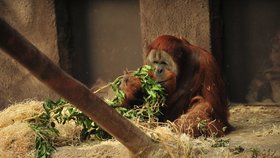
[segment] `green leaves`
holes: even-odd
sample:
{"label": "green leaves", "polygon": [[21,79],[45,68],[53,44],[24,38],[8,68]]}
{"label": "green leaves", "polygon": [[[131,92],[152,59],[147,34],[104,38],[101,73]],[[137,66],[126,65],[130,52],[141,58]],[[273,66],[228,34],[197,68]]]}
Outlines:
{"label": "green leaves", "polygon": [[211,147],[224,147],[228,146],[229,142],[229,139],[216,139],[214,144],[211,145]]}
{"label": "green leaves", "polygon": [[106,132],[99,127],[89,118],[80,111],[72,106],[72,105],[68,103],[63,99],[59,99],[56,103],[48,98],[43,104],[44,112],[38,116],[28,120],[31,129],[35,132],[36,136],[35,142],[36,154],[36,158],[41,158],[41,157],[45,158],[49,157],[51,153],[55,150],[55,147],[53,141],[55,138],[59,136],[59,132],[57,128],[56,129],[56,124],[64,124],[70,121],[74,121],[77,126],[81,126],[82,128],[80,135],[80,140],[82,141],[88,139],[92,136],[98,139],[108,139],[112,137]]}
{"label": "green leaves", "polygon": [[51,140],[58,136],[59,135],[59,131],[55,128],[55,124],[52,122],[51,117],[52,110],[56,108],[57,106],[61,105],[63,100],[61,100],[58,102],[54,102],[50,100],[46,100],[43,104],[43,108],[45,109],[45,112],[38,116],[33,118],[28,121],[32,130],[35,132],[36,136],[35,142],[36,152],[36,158],[47,157],[51,156],[50,155],[55,149]]}
{"label": "green leaves", "polygon": [[112,84],[111,82],[111,87],[113,91],[114,91],[116,95],[114,99],[112,101],[108,100],[106,100],[107,104],[108,104],[114,108],[118,105],[124,100],[125,96],[124,92],[119,88],[119,87],[121,83],[122,82],[121,77],[118,77]]}
{"label": "green leaves", "polygon": [[51,153],[55,150],[54,146],[47,141],[46,141],[41,137],[36,137],[35,144],[36,142],[36,158],[45,158],[49,157]]}
{"label": "green leaves", "polygon": [[239,145],[240,146],[236,146],[232,148],[229,148],[229,151],[236,155],[236,154],[240,154],[240,153],[244,152],[245,149],[241,146]]}
{"label": "green leaves", "polygon": [[[63,99],[59,99],[59,100],[55,102],[49,99],[48,99],[43,103],[43,107],[45,111],[41,114],[28,120],[30,126],[36,135],[35,145],[36,149],[36,158],[48,158],[55,148],[53,141],[55,138],[59,136],[59,132],[57,128],[56,129],[56,124],[64,124],[70,121],[74,121],[77,126],[81,126],[82,128],[80,135],[80,139],[81,141],[93,138],[102,140],[106,139],[110,139],[111,137],[107,132],[102,129],[88,117],[81,112]],[[129,119],[150,122],[158,119],[156,118],[161,115],[160,111],[160,107],[164,105],[165,97],[164,88],[150,77],[148,74],[149,71],[153,71],[152,66],[145,66],[132,73],[141,80],[142,87],[141,91],[144,93],[144,97],[138,99],[142,99],[144,103],[142,106],[136,106],[132,109],[127,109],[123,107],[117,106],[124,100],[125,96],[124,92],[119,88],[122,81],[122,77],[118,77],[111,85],[112,89],[116,94],[115,98],[112,100],[106,100],[106,102],[118,112],[125,117]]]}
{"label": "green leaves", "polygon": [[116,109],[117,111],[128,119],[151,122],[153,120],[157,120],[157,117],[161,115],[160,108],[160,107],[164,106],[165,98],[165,92],[163,87],[149,76],[149,72],[154,70],[151,66],[147,65],[146,65],[142,67],[133,72],[132,75],[140,79],[142,85],[141,90],[144,94],[143,98],[139,98],[143,104],[144,105],[138,106],[134,106],[134,108],[132,109],[127,109],[122,107],[118,107],[119,104],[124,100],[125,94],[119,89],[119,85],[120,85],[122,81],[121,78],[117,78],[111,85],[112,85],[112,90],[116,93],[116,97],[111,101],[107,101],[108,104]]}
{"label": "green leaves", "polygon": [[145,102],[150,104],[154,104],[159,101],[164,102],[165,100],[165,96],[164,89],[161,85],[151,78],[152,77],[148,75],[149,70],[150,71],[154,71],[154,70],[151,66],[147,65],[145,65],[133,73],[133,75],[139,78],[140,78],[142,85],[142,90],[147,94],[144,97]]}
{"label": "green leaves", "polygon": [[132,74],[135,76],[139,77],[141,81],[142,85],[142,90],[144,93],[144,98],[143,96],[144,101],[143,110],[144,113],[148,113],[146,114],[151,117],[158,116],[161,114],[159,108],[162,106],[164,106],[165,100],[165,91],[163,87],[149,76],[148,73],[150,71],[154,71],[154,70],[151,66],[147,65],[143,66],[145,67],[140,68]]}
{"label": "green leaves", "polygon": [[206,134],[207,132],[207,120],[200,120],[197,125],[197,129],[199,130],[201,134]]}

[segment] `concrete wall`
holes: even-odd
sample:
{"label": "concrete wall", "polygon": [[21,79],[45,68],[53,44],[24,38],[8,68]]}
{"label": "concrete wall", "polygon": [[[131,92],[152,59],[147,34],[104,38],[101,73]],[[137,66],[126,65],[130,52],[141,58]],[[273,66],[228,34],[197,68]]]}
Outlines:
{"label": "concrete wall", "polygon": [[209,15],[208,0],[140,0],[141,27],[142,31],[142,38],[144,44],[148,43],[159,35],[166,34],[185,37],[188,41],[205,49],[209,51],[210,49],[210,26]]}
{"label": "concrete wall", "polygon": [[130,70],[134,70],[142,65],[142,53],[139,8],[139,1],[135,0],[121,0],[117,1],[107,0],[88,0],[82,1],[72,0],[68,0],[69,9],[72,28],[72,68],[73,76],[90,87],[98,78],[107,81],[112,81],[117,77],[123,74],[123,70],[127,69]]}
{"label": "concrete wall", "polygon": [[[45,0],[41,1],[35,0],[0,0],[0,18],[3,18],[5,20],[22,34],[37,47],[56,63],[58,64],[59,58],[57,48],[56,30],[54,9],[54,5],[53,0]],[[23,99],[30,98],[44,99],[49,96],[51,97],[55,97],[55,93],[50,91],[48,88],[43,85],[36,79],[24,68],[11,58],[5,54],[0,49],[0,109],[1,109],[8,104],[17,101],[22,101]]]}

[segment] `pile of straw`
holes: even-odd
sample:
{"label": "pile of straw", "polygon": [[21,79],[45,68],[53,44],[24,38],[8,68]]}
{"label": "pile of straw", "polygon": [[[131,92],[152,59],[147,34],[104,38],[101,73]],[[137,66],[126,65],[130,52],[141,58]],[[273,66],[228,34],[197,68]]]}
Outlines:
{"label": "pile of straw", "polygon": [[[43,112],[42,102],[34,100],[27,100],[10,106],[6,109],[0,112],[0,158],[13,158],[18,157],[31,158],[35,156],[35,134],[29,126],[27,120]],[[162,125],[151,129],[139,124],[135,124],[140,128],[144,130],[150,137],[161,143],[166,153],[172,158],[182,158],[189,157],[193,158],[198,157],[216,157],[220,158],[229,157],[252,157],[252,153],[249,149],[239,154],[235,154],[231,151],[233,147],[229,144],[224,147],[216,147],[218,148],[211,147],[215,142],[216,138],[205,138],[203,137],[195,139],[192,138],[187,135],[178,133],[173,129],[171,124]],[[79,137],[79,133],[81,129],[71,122],[64,125],[60,125],[57,127],[60,132],[60,136],[54,141],[57,149],[51,156],[55,158],[72,158],[80,157],[87,158],[98,157],[102,158],[104,157],[123,158],[130,157],[130,153],[124,146],[114,139],[106,141],[89,140],[85,142],[80,142]],[[274,157],[274,153],[259,153],[258,154],[262,154],[267,157]],[[277,125],[277,131],[276,127],[270,130],[276,131],[273,135],[279,136],[278,130],[279,128]],[[237,114],[240,115],[240,110]]]}

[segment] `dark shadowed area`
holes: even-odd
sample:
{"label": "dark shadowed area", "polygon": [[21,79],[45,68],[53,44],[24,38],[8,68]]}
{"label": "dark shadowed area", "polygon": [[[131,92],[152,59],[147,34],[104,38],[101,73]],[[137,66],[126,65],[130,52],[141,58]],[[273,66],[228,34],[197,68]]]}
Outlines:
{"label": "dark shadowed area", "polygon": [[[247,0],[243,1],[228,0],[222,2],[222,6],[224,27],[224,38],[223,42],[225,57],[223,69],[227,77],[227,83],[230,99],[233,102],[280,102],[279,97],[279,92],[273,92],[271,89],[274,82],[266,76],[267,70],[272,67],[273,64],[271,60],[272,44],[272,39],[280,29],[280,24],[279,20],[280,14],[279,10],[280,6],[280,1]],[[280,77],[276,81],[280,82]],[[278,76],[280,71],[277,71]],[[280,91],[279,87],[277,91]]]}

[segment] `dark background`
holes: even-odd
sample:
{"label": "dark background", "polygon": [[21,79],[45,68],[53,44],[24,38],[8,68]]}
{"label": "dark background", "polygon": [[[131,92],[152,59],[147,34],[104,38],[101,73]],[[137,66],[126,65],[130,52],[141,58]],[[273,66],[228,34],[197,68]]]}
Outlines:
{"label": "dark background", "polygon": [[226,0],[222,2],[223,32],[223,38],[222,42],[224,55],[223,67],[223,71],[226,77],[229,95],[231,102],[246,102],[245,97],[248,91],[248,87],[250,83],[258,74],[263,72],[269,65],[269,55],[271,51],[271,39],[280,29],[280,1],[274,0],[246,0],[242,1],[236,0]]}

